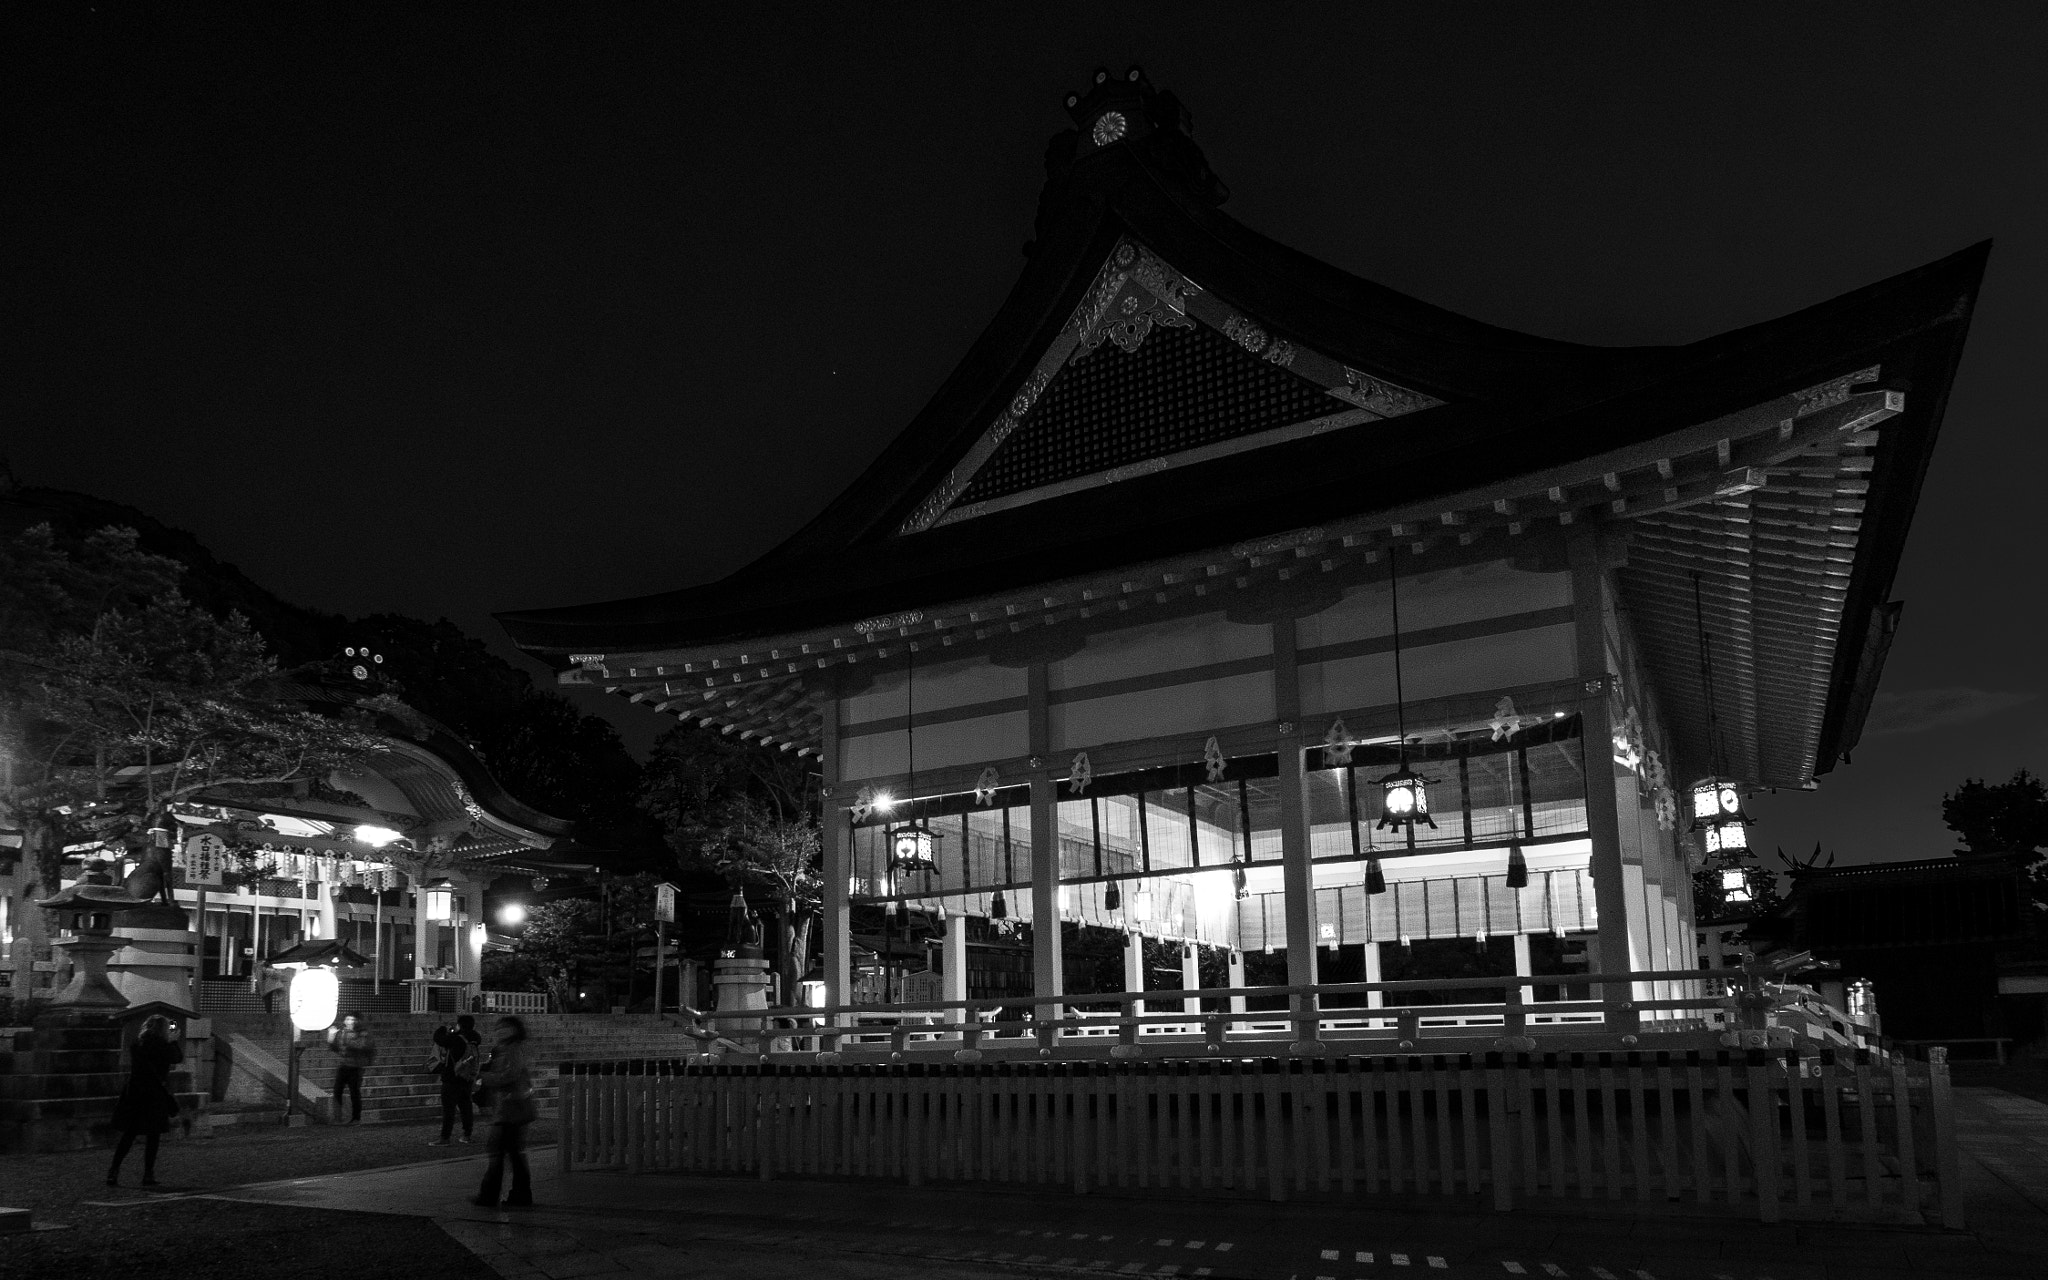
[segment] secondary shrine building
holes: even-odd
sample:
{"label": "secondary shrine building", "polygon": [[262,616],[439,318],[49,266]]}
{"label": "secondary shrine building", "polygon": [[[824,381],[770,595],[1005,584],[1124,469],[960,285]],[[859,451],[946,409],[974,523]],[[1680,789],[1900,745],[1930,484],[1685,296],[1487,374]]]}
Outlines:
{"label": "secondary shrine building", "polygon": [[[1855,746],[1899,613],[1889,593],[1988,252],[1983,246],[1783,318],[1679,347],[1595,348],[1511,332],[1443,311],[1297,253],[1232,220],[1179,102],[1134,71],[1072,97],[1022,278],[960,366],[869,469],[791,539],[728,579],[642,599],[503,615],[516,642],[582,683],[820,760],[827,788],[824,1003],[886,998],[858,969],[912,919],[941,932],[941,995],[977,997],[970,943],[1030,957],[1019,983],[1040,999],[1153,986],[1267,988],[1416,977],[1530,975],[1539,1000],[1577,975],[1695,968],[1691,874],[1713,845],[1740,843],[1744,791],[1811,787]],[[1608,993],[1609,1001],[1657,1002],[1682,983],[1666,977]],[[1125,960],[1099,963],[1088,939],[1122,934]],[[1183,974],[1158,977],[1161,940]]]}

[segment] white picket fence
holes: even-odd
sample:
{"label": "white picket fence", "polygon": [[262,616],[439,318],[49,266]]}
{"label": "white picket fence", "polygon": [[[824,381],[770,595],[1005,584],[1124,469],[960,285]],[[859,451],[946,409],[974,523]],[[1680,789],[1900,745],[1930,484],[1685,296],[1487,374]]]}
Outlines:
{"label": "white picket fence", "polygon": [[561,1066],[561,1170],[628,1169],[759,1176],[895,1178],[909,1182],[1016,1183],[1092,1188],[1229,1189],[1279,1200],[1298,1195],[1466,1197],[1505,1210],[1533,1196],[1737,1206],[1770,1222],[1786,1214],[1962,1225],[1957,1150],[1947,1068],[1938,1049],[1927,1062],[1880,1061],[1866,1051],[1723,1052],[952,1064],[710,1066],[658,1060]]}

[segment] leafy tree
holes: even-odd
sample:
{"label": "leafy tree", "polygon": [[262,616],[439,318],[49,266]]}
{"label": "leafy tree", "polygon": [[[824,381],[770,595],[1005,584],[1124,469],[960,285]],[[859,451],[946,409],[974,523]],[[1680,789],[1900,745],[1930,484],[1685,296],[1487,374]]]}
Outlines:
{"label": "leafy tree", "polygon": [[491,956],[486,980],[551,992],[560,1009],[577,1008],[582,992],[596,988],[602,993],[595,999],[599,1008],[609,1008],[615,993],[622,993],[629,1003],[636,992],[639,950],[653,943],[654,876],[640,875],[607,879],[599,897],[561,900],[537,905],[529,911],[525,925],[509,951]]}
{"label": "leafy tree", "polygon": [[694,726],[680,726],[658,739],[647,767],[640,803],[656,822],[684,875],[714,874],[736,890],[764,892],[777,906],[776,955],[783,993],[794,993],[809,963],[814,928],[821,902],[822,831],[818,822],[816,777],[794,753],[772,751]]}
{"label": "leafy tree", "polygon": [[369,724],[376,713],[406,714],[395,700],[364,707],[347,720],[316,715],[290,699],[260,636],[237,613],[218,618],[178,594],[175,563],[137,550],[133,530],[103,529],[74,549],[61,545],[44,525],[22,534],[7,548],[0,575],[8,584],[0,609],[0,676],[6,773],[0,777],[0,816],[23,828],[37,880],[47,892],[59,883],[63,845],[89,839],[140,846],[149,825],[168,825],[167,807],[213,788],[262,787],[320,778],[375,748]]}
{"label": "leafy tree", "polygon": [[1967,853],[2002,853],[2030,855],[2029,886],[2037,911],[2048,913],[2048,860],[2041,856],[2048,847],[2048,790],[2041,779],[2022,767],[2006,782],[1987,785],[1982,779],[1969,779],[1942,800],[1943,823],[1961,836]]}

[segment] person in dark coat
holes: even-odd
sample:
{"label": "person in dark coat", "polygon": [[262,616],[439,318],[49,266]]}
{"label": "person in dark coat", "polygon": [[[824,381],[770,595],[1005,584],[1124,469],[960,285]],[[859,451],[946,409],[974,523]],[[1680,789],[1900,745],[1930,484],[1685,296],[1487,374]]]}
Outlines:
{"label": "person in dark coat", "polygon": [[145,1138],[142,1186],[158,1186],[154,1173],[160,1137],[179,1114],[179,1105],[169,1086],[170,1071],[183,1060],[181,1045],[173,1038],[173,1024],[162,1014],[146,1018],[131,1049],[131,1073],[114,1109],[113,1124],[121,1133],[106,1180],[108,1186],[118,1185],[119,1170],[139,1134]]}
{"label": "person in dark coat", "polygon": [[439,1080],[442,1112],[442,1131],[440,1137],[428,1145],[447,1145],[451,1144],[455,1118],[459,1111],[462,1127],[462,1143],[472,1142],[474,1114],[473,1096],[481,1071],[481,1036],[475,1029],[475,1020],[470,1014],[460,1014],[453,1026],[436,1028],[432,1039],[440,1052],[439,1063],[433,1071]]}
{"label": "person in dark coat", "polygon": [[[339,1058],[332,1094],[337,1114],[337,1123],[356,1124],[361,1123],[362,1101],[361,1084],[364,1072],[375,1060],[377,1049],[363,1017],[351,1012],[344,1016],[339,1027],[330,1028],[327,1033],[327,1045]],[[345,1090],[353,1103],[350,1119],[341,1121],[339,1113]]]}
{"label": "person in dark coat", "polygon": [[526,1030],[521,1018],[509,1015],[499,1019],[494,1031],[494,1051],[482,1077],[495,1112],[488,1143],[489,1163],[478,1193],[471,1203],[496,1208],[507,1162],[511,1168],[511,1187],[503,1203],[510,1207],[525,1207],[533,1205],[529,1167],[524,1153],[526,1126],[536,1118],[533,1081],[526,1047]]}

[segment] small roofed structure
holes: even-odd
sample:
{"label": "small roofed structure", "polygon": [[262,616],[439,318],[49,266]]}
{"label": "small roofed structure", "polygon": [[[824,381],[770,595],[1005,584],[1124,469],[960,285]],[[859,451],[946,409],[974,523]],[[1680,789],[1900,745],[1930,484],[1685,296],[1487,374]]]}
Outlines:
{"label": "small roofed structure", "polygon": [[1842,983],[1869,982],[1885,1035],[1904,1040],[1958,1040],[2029,1039],[2040,1032],[2038,1009],[2015,1025],[2001,1006],[2001,956],[2029,940],[2024,856],[1958,855],[1904,862],[1822,868],[1797,866],[1790,873],[1792,888],[1775,918],[1750,926],[1757,941],[1795,951],[1805,950],[1838,967]]}

